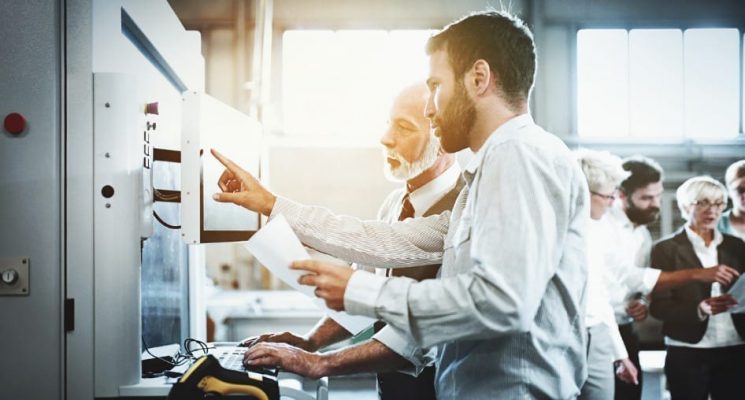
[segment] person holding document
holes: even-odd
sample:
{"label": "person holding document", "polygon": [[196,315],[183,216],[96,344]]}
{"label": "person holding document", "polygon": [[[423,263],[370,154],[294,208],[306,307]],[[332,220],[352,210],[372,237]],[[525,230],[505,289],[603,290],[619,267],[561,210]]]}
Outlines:
{"label": "person holding document", "polygon": [[[301,240],[309,246],[345,260],[383,268],[398,268],[442,263],[439,278],[420,281],[403,277],[385,277],[313,260],[296,261],[292,267],[308,271],[299,282],[316,287],[315,292],[330,308],[381,319],[419,348],[438,347],[435,382],[437,399],[506,399],[529,398],[574,399],[587,376],[586,333],[584,318],[587,269],[585,234],[590,217],[589,192],[583,173],[565,143],[535,124],[527,108],[537,66],[533,34],[520,19],[505,12],[487,11],[473,14],[451,24],[430,38],[427,45],[430,65],[426,114],[444,150],[450,154],[469,147],[475,154],[462,173],[466,182],[451,212],[389,223],[336,216],[324,208],[304,206],[270,193],[233,163],[213,152],[228,169],[220,180],[221,191],[213,197],[218,201],[232,202],[272,217],[283,214]],[[244,361],[254,365],[274,364],[272,344],[259,344],[248,349]]]}
{"label": "person holding document", "polygon": [[[743,395],[742,383],[745,367],[745,314],[727,312],[737,305],[737,300],[728,292],[733,284],[691,282],[683,286],[653,292],[650,311],[653,316],[662,320],[667,348],[665,371],[672,399],[707,399],[710,394],[713,399],[741,399]],[[669,270],[693,268],[711,268],[726,264],[741,273],[745,270],[745,242],[718,230],[717,226],[727,202],[727,190],[721,183],[709,177],[699,176],[685,181],[677,190],[677,202],[682,215],[687,221],[685,226],[675,234],[656,243],[652,250],[651,265]]]}
{"label": "person holding document", "polygon": [[[378,393],[381,400],[434,400],[434,366],[428,365],[433,357],[422,350],[408,344],[405,338],[380,321],[375,324],[375,335],[369,340],[322,354],[313,353],[318,350],[351,337],[351,333],[332,318],[324,317],[311,331],[302,336],[289,332],[270,333],[244,339],[242,345],[249,347],[262,342],[271,343],[279,366],[286,370],[310,377],[341,375],[372,371],[377,372]],[[429,122],[423,114],[429,92],[423,81],[406,87],[395,97],[390,112],[388,126],[381,138],[386,162],[385,173],[389,179],[403,183],[401,187],[391,192],[380,207],[377,219],[384,222],[402,221],[409,218],[434,215],[451,210],[458,194],[463,185],[460,169],[453,154],[444,153],[438,140],[430,130]],[[405,276],[418,280],[435,278],[440,265],[425,266],[392,270],[378,268],[373,271],[380,276]],[[355,269],[374,270],[356,264]],[[301,287],[311,291],[307,285]],[[409,373],[393,371],[402,370]]]}

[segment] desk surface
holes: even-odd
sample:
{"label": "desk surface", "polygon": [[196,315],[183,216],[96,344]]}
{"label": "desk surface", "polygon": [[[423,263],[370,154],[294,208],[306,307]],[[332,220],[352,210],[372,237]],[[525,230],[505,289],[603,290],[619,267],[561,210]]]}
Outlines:
{"label": "desk surface", "polygon": [[[280,395],[291,399],[304,400],[328,400],[328,379],[311,380],[295,374],[281,372],[278,377],[278,381],[280,388]],[[123,397],[166,397],[172,386],[179,379],[162,376],[154,378],[142,378],[138,384],[121,386],[118,394]],[[173,355],[180,346],[173,344],[150,349],[150,352],[158,356]],[[174,372],[185,372],[191,364],[186,364],[172,368]],[[218,345],[231,345],[235,347],[236,343],[218,343]],[[143,353],[143,359],[152,358],[147,353]]]}

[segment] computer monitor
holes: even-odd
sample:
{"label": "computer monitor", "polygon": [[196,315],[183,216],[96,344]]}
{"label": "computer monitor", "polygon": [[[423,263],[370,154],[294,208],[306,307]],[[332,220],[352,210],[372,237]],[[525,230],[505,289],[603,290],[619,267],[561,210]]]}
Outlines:
{"label": "computer monitor", "polygon": [[182,120],[181,183],[181,225],[182,239],[188,244],[244,241],[251,237],[259,228],[260,216],[256,213],[230,203],[219,203],[212,199],[212,195],[219,190],[217,182],[224,169],[223,165],[211,155],[209,150],[213,147],[259,179],[260,168],[261,140],[261,126],[255,119],[235,109],[204,93],[192,91],[186,91],[183,97]]}

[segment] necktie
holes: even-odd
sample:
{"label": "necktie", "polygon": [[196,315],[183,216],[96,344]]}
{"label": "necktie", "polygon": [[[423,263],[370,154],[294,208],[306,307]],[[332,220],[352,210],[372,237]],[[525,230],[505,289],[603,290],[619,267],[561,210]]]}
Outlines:
{"label": "necktie", "polygon": [[[412,204],[409,199],[410,195],[408,189],[402,200],[402,207],[399,216],[398,221],[402,221],[408,218],[414,218],[414,208]],[[386,271],[386,276],[394,276],[392,268]]]}
{"label": "necktie", "polygon": [[400,214],[398,220],[402,221],[408,218],[414,218],[414,208],[409,199],[410,193],[407,191],[402,200],[402,206]]}
{"label": "necktie", "polygon": [[[399,216],[398,220],[402,221],[408,218],[414,218],[414,208],[409,199],[410,195],[408,189],[402,200],[402,207]],[[382,321],[379,320],[374,323],[374,332],[380,331],[386,324]],[[386,276],[388,277],[392,276],[392,269],[388,269],[386,272]]]}

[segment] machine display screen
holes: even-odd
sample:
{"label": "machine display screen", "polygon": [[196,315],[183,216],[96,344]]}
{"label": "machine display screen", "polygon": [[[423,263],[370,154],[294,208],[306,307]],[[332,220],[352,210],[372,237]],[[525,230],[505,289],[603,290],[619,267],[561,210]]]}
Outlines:
{"label": "machine display screen", "polygon": [[[187,92],[184,96],[184,124],[182,136],[182,229],[187,243],[203,243],[226,242],[247,240],[259,227],[259,215],[244,208],[228,203],[221,203],[213,200],[212,195],[219,190],[217,182],[225,169],[221,163],[210,154],[210,149],[215,148],[258,179],[260,171],[261,137],[261,128],[256,120],[203,93]],[[191,187],[198,188],[198,198],[189,191]]]}

